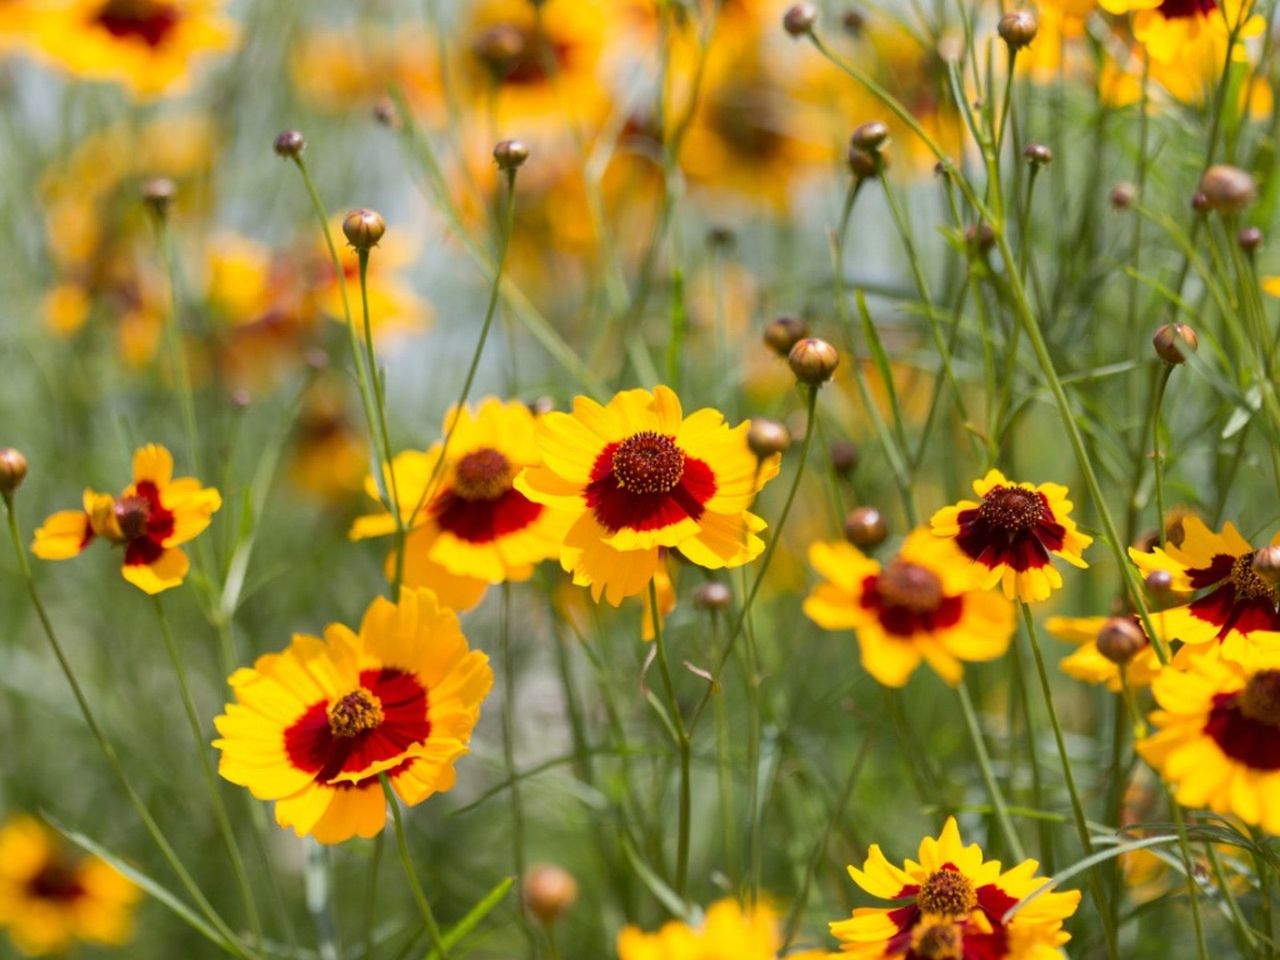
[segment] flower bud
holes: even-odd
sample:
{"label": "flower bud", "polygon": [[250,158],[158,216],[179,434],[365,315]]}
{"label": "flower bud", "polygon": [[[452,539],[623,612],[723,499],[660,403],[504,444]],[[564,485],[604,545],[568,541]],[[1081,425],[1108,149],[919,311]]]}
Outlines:
{"label": "flower bud", "polygon": [[706,240],[708,245],[713,248],[725,250],[733,247],[736,241],[736,235],[731,228],[724,226],[712,226],[707,233]]}
{"label": "flower bud", "polygon": [[1264,238],[1262,231],[1257,227],[1250,227],[1240,229],[1237,239],[1240,248],[1246,253],[1250,255],[1254,254],[1262,245]]}
{"label": "flower bud", "polygon": [[1208,197],[1202,191],[1196,191],[1192,196],[1190,202],[1191,207],[1194,212],[1200,215],[1206,215],[1211,209]]}
{"label": "flower bud", "polygon": [[1108,660],[1119,665],[1126,664],[1147,645],[1147,637],[1132,617],[1112,617],[1106,621],[1098,633],[1096,642],[1099,653]]}
{"label": "flower bud", "polygon": [[528,404],[529,410],[535,417],[542,416],[556,409],[556,404],[554,398],[544,395],[536,398]]}
{"label": "flower bud", "polygon": [[1169,572],[1164,570],[1154,570],[1144,578],[1144,584],[1147,590],[1154,596],[1163,598],[1171,594],[1172,590],[1173,578]]}
{"label": "flower bud", "polygon": [[966,227],[965,236],[966,243],[971,250],[979,254],[985,254],[990,251],[995,244],[996,238],[994,229],[985,222]]}
{"label": "flower bud", "polygon": [[1256,184],[1252,176],[1239,168],[1223,164],[1210,166],[1203,174],[1199,186],[1199,192],[1203,194],[1209,209],[1221,213],[1232,214],[1240,212],[1251,203],[1256,196]]}
{"label": "flower bud", "polygon": [[395,103],[388,97],[383,97],[376,102],[373,108],[373,115],[376,122],[390,129],[398,129],[400,125],[400,118]]}
{"label": "flower bud", "polygon": [[839,476],[848,476],[856,467],[859,461],[859,451],[857,446],[849,441],[834,441],[830,447],[830,459],[832,467]]}
{"label": "flower bud", "polygon": [[526,45],[524,36],[518,28],[509,24],[500,24],[482,32],[472,47],[472,52],[489,70],[495,80],[502,80],[514,64],[524,55]]}
{"label": "flower bud", "polygon": [[878,176],[886,163],[886,158],[877,152],[871,152],[863,149],[851,143],[848,149],[846,158],[849,169],[858,180],[872,179]]}
{"label": "flower bud", "polygon": [[801,382],[816,386],[830,379],[839,364],[839,354],[831,344],[818,338],[807,337],[797,342],[788,354],[788,362],[797,379]]}
{"label": "flower bud", "polygon": [[319,371],[328,367],[330,360],[328,353],[324,349],[317,347],[313,347],[306,350],[303,356],[304,362],[308,368],[314,371]]}
{"label": "flower bud", "polygon": [[692,598],[693,604],[698,608],[709,611],[717,611],[725,609],[729,606],[732,600],[732,592],[726,584],[717,581],[713,581],[704,584],[695,591]]}
{"label": "flower bud", "polygon": [[855,546],[864,550],[873,548],[884,542],[888,533],[886,524],[880,512],[871,506],[857,507],[847,515],[844,526],[845,538]]}
{"label": "flower bud", "polygon": [[811,3],[797,3],[790,6],[784,14],[783,25],[787,33],[797,38],[811,33],[817,18],[817,10]]}
{"label": "flower bud", "polygon": [[861,11],[855,8],[847,10],[843,15],[841,19],[841,24],[845,32],[852,37],[857,37],[861,35],[866,23],[866,17]]}
{"label": "flower bud", "polygon": [[290,159],[299,156],[305,148],[305,139],[302,133],[296,130],[287,130],[280,133],[275,139],[273,146],[274,152],[282,158]]}
{"label": "flower bud", "polygon": [[238,411],[246,409],[252,405],[252,395],[247,389],[241,388],[237,388],[232,393],[230,397],[230,403],[233,409]]}
{"label": "flower bud", "polygon": [[0,494],[7,496],[16,491],[26,477],[28,466],[27,460],[21,452],[14,448],[8,447],[0,447]]}
{"label": "flower bud", "polygon": [[176,185],[172,179],[160,177],[146,180],[142,187],[142,198],[150,206],[157,216],[164,217],[177,193]]}
{"label": "flower bud", "polygon": [[1194,353],[1198,347],[1198,338],[1190,326],[1180,323],[1162,325],[1153,336],[1153,345],[1158,356],[1167,364],[1176,365],[1183,363],[1186,359],[1183,347]]}
{"label": "flower bud", "polygon": [[1280,584],[1280,546],[1269,546],[1258,550],[1254,553],[1251,563],[1251,570],[1265,581],[1274,586]]}
{"label": "flower bud", "polygon": [[1112,208],[1118,211],[1128,210],[1136,200],[1137,192],[1136,188],[1131,182],[1123,181],[1114,185],[1110,191],[1109,200]]}
{"label": "flower bud", "polygon": [[804,320],[797,316],[784,315],[778,317],[765,328],[764,339],[767,346],[780,356],[786,357],[790,352],[793,346],[807,335],[808,331],[807,325]]}
{"label": "flower bud", "polygon": [[1021,10],[1008,12],[1002,16],[998,23],[998,33],[1011,49],[1016,50],[1026,46],[1035,38],[1038,28],[1037,18],[1029,11]]}
{"label": "flower bud", "polygon": [[748,448],[760,459],[784,452],[790,445],[791,439],[786,427],[777,421],[763,418],[752,419],[747,435]]}
{"label": "flower bud", "polygon": [[347,215],[342,224],[343,232],[351,246],[357,250],[368,250],[377,245],[385,232],[386,226],[382,216],[375,211],[362,208],[353,211]]}
{"label": "flower bud", "polygon": [[578,895],[578,884],[572,875],[561,867],[552,865],[539,865],[531,868],[526,875],[523,884],[523,898],[528,910],[544,924],[552,924],[575,905]]}
{"label": "flower bud", "polygon": [[1033,143],[1026,146],[1023,152],[1024,159],[1033,167],[1042,167],[1051,163],[1053,159],[1053,154],[1050,148],[1045,145],[1037,143]]}
{"label": "flower bud", "polygon": [[854,130],[850,141],[851,145],[869,153],[874,153],[879,150],[888,138],[889,132],[887,125],[880,121],[870,121],[860,125]]}
{"label": "flower bud", "polygon": [[528,158],[529,151],[526,145],[518,140],[505,140],[498,143],[493,150],[493,156],[500,169],[507,171],[513,171],[523,165]]}

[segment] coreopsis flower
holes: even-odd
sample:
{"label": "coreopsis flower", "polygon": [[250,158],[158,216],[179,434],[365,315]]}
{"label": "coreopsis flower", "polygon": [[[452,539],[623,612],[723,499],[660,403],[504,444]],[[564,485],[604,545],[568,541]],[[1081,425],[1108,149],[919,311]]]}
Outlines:
{"label": "coreopsis flower", "polygon": [[967,558],[984,588],[989,589],[1000,583],[1007,598],[1031,602],[1045,599],[1063,583],[1060,573],[1050,563],[1054,555],[1077,567],[1088,567],[1081,554],[1093,538],[1080,532],[1069,516],[1072,509],[1067,488],[1058,484],[1012,483],[994,468],[972,485],[981,502],[965,500],[937,511],[930,520],[934,534],[952,539]]}
{"label": "coreopsis flower", "polygon": [[48,829],[28,816],[15,816],[0,827],[0,925],[16,949],[28,956],[63,955],[78,942],[108,946],[121,946],[131,938],[133,906],[141,895],[136,886],[110,865],[97,857],[71,858]]}
{"label": "coreopsis flower", "polygon": [[84,494],[82,510],[61,511],[50,516],[36,532],[31,552],[43,560],[65,560],[79,555],[98,537],[123,548],[122,577],[143,591],[153,595],[180,585],[188,572],[189,561],[181,546],[205,531],[222,502],[219,492],[190,477],[173,478],[173,457],[165,447],[153,444],[136,450],[133,460],[133,482],[117,497],[87,489]]}
{"label": "coreopsis flower", "polygon": [[[410,450],[395,457],[383,485],[395,490],[403,522],[411,527],[405,548],[404,583],[433,588],[457,610],[475,605],[489,584],[529,579],[537,563],[555,557],[572,516],[535,502],[513,486],[521,469],[540,467],[543,457],[534,441],[536,418],[524,403],[489,397],[477,406],[446,413],[441,435],[452,434],[446,451],[442,440],[423,452]],[[385,508],[378,513],[358,518],[350,531],[353,539],[391,535],[396,529],[395,518]],[[381,499],[374,477],[366,478],[366,491],[373,500]],[[396,563],[392,556],[387,563],[389,575]]]}
{"label": "coreopsis flower", "polygon": [[1003,655],[1015,629],[1014,607],[998,594],[980,589],[958,549],[949,541],[935,537],[926,529],[917,529],[906,538],[898,555],[884,567],[847,542],[815,543],[809,549],[810,563],[824,579],[804,601],[805,614],[828,630],[852,629],[857,632],[863,666],[880,684],[902,687],[923,659],[948,683],[955,686],[963,675],[962,661],[987,661]]}
{"label": "coreopsis flower", "polygon": [[370,605],[357,632],[337,623],[326,628],[324,638],[296,634],[287,651],[260,657],[252,667],[239,670],[228,679],[236,699],[214,722],[221,737],[213,743],[222,753],[219,772],[225,779],[248,788],[257,799],[274,800],[277,823],[325,844],[378,834],[385,826],[386,804],[379,777],[385,775],[400,801],[412,806],[455,785],[454,762],[468,751],[470,737],[494,678],[486,654],[470,650],[453,611],[443,608],[430,590],[406,588],[397,604],[380,597]]}
{"label": "coreopsis flower", "polygon": [[211,54],[226,52],[234,45],[236,34],[233,24],[223,12],[226,0],[50,0],[36,26],[37,33],[33,42],[40,52],[72,75],[89,80],[117,82],[139,97],[150,98],[183,90],[190,84],[193,64]]}
{"label": "coreopsis flower", "polygon": [[[1198,517],[1189,514],[1179,519],[1165,545],[1144,553],[1131,547],[1128,554],[1145,576],[1157,571],[1166,571],[1172,578],[1170,589],[1183,595],[1205,591],[1194,601],[1162,612],[1167,634],[1191,648],[1217,642],[1225,659],[1240,660],[1251,649],[1250,637],[1258,632],[1280,630],[1276,588],[1252,569],[1255,550],[1229,521],[1218,534],[1211,531]],[[1280,543],[1279,535],[1272,543]]]}
{"label": "coreopsis flower", "polygon": [[[1146,644],[1124,664],[1123,680],[1121,665],[1099,652],[1099,633],[1106,627],[1111,618],[1098,616],[1075,618],[1056,616],[1045,620],[1045,629],[1057,639],[1077,645],[1077,649],[1061,661],[1061,669],[1068,675],[1089,684],[1105,684],[1113,692],[1120,692],[1126,681],[1131,688],[1147,687],[1161,670],[1161,663],[1143,628],[1140,618],[1133,615],[1131,619]],[[1167,644],[1170,635],[1164,627],[1163,612],[1153,612],[1150,617],[1158,633]]]}
{"label": "coreopsis flower", "polygon": [[[718,960],[731,957],[735,960],[775,960],[782,943],[779,920],[773,908],[766,903],[746,908],[729,899],[710,905],[701,924],[693,925],[680,921],[669,922],[656,932],[648,933],[629,925],[620,933],[617,944],[619,960]],[[827,955],[822,951],[789,954],[789,960],[816,960]]]}
{"label": "coreopsis flower", "polygon": [[[1098,0],[1104,10],[1117,15],[1133,13],[1133,36],[1143,45],[1152,61],[1164,65],[1172,65],[1183,62],[1199,65],[1206,63],[1216,52],[1220,72],[1231,30],[1243,17],[1246,6],[1241,0],[1225,0],[1221,5],[1215,0]],[[1239,38],[1244,39],[1258,36],[1265,28],[1265,19],[1255,14],[1242,23]],[[1238,44],[1232,52],[1233,59],[1245,59],[1244,48]]]}
{"label": "coreopsis flower", "polygon": [[1139,753],[1174,787],[1177,801],[1186,807],[1207,807],[1220,814],[1232,814],[1273,834],[1280,833],[1280,649],[1252,649],[1239,661],[1228,660],[1217,649],[1198,651],[1162,671],[1151,687],[1160,709],[1150,716],[1155,732],[1136,746]]}
{"label": "coreopsis flower", "polygon": [[368,110],[394,89],[401,91],[412,106],[416,115],[439,120],[444,100],[439,66],[435,56],[435,39],[425,28],[409,23],[397,23],[394,28],[362,23],[360,34],[360,56],[351,56],[351,35],[346,29],[326,28],[312,30],[300,36],[291,46],[288,58],[289,75],[294,87],[308,104],[329,112]]}
{"label": "coreopsis flower", "polygon": [[963,846],[955,818],[948,818],[939,837],[921,840],[917,861],[907,860],[900,869],[888,861],[877,844],[872,845],[862,870],[849,866],[849,874],[858,886],[878,899],[899,902],[894,908],[856,908],[850,919],[830,923],[831,932],[841,943],[843,953],[864,960],[943,960],[949,958],[972,960],[1051,960],[1062,955],[1058,948],[1070,939],[1061,924],[1075,912],[1081,898],[1078,891],[1046,892],[1004,923],[1005,912],[1049,881],[1036,875],[1039,864],[1030,859],[1005,872],[999,861],[986,861],[978,844]]}
{"label": "coreopsis flower", "polygon": [[544,465],[527,469],[516,478],[515,487],[532,501],[572,513],[573,521],[560,546],[560,563],[579,585],[589,585],[596,601],[603,595],[613,606],[645,589],[657,570],[663,549],[676,550],[690,562],[712,569],[741,566],[758,556],[765,546],[758,535],[766,523],[747,510],[757,493],[779,470],[780,454],[758,460],[746,445],[747,422],[730,429],[719,412],[707,407],[684,418],[679,400],[671,389],[659,385],[652,393],[642,388],[620,392],[604,407],[587,397],[576,397],[572,414],[551,412],[538,420],[535,437]]}

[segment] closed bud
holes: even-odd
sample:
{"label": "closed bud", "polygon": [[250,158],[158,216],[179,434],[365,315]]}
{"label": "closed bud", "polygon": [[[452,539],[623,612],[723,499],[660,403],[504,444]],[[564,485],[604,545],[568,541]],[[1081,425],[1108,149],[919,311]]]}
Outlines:
{"label": "closed bud", "polygon": [[860,36],[866,24],[866,17],[859,9],[849,9],[843,15],[841,19],[841,24],[846,33],[854,37]]}
{"label": "closed bud", "polygon": [[858,126],[853,132],[850,142],[852,146],[871,153],[878,151],[888,138],[889,132],[887,125],[880,121],[869,121]]}
{"label": "closed bud", "polygon": [[1128,210],[1136,200],[1137,192],[1136,187],[1127,181],[1114,184],[1109,196],[1109,200],[1113,209],[1120,211]]}
{"label": "closed bud", "polygon": [[1246,227],[1239,231],[1237,239],[1239,246],[1246,253],[1252,255],[1260,248],[1263,242],[1264,238],[1262,231],[1257,227]]}
{"label": "closed bud", "polygon": [[523,884],[523,898],[528,910],[544,924],[550,925],[570,910],[576,902],[578,895],[578,884],[572,875],[561,867],[553,865],[539,865],[531,868],[526,875]]}
{"label": "closed bud", "polygon": [[833,470],[841,476],[848,476],[856,467],[859,461],[859,451],[857,446],[849,441],[836,441],[831,444],[830,451],[830,459]]}
{"label": "closed bud", "polygon": [[1050,148],[1045,145],[1037,143],[1033,143],[1026,146],[1023,152],[1024,159],[1033,167],[1041,167],[1046,166],[1052,162],[1053,158],[1053,154]]}
{"label": "closed bud", "polygon": [[1280,585],[1280,546],[1270,546],[1258,550],[1254,553],[1251,563],[1251,568],[1258,576],[1271,585]]}
{"label": "closed bud", "polygon": [[1198,214],[1203,215],[1207,214],[1211,209],[1209,198],[1201,191],[1197,191],[1191,196],[1190,205],[1193,211]]}
{"label": "closed bud", "polygon": [[1203,174],[1199,186],[1199,192],[1204,195],[1208,209],[1221,213],[1232,214],[1240,212],[1251,203],[1256,196],[1256,184],[1252,176],[1239,168],[1223,164],[1210,166]]}
{"label": "closed bud", "polygon": [[790,6],[785,12],[783,20],[784,30],[793,37],[800,37],[811,33],[817,18],[817,11],[813,4],[807,3],[797,3]]}
{"label": "closed bud", "polygon": [[537,398],[528,404],[530,411],[535,417],[542,416],[557,409],[553,397],[543,395]]}
{"label": "closed bud", "polygon": [[985,254],[991,250],[996,241],[996,235],[994,229],[985,222],[966,227],[965,240],[970,249],[980,254]]}
{"label": "closed bud", "polygon": [[783,315],[772,321],[765,329],[763,337],[767,346],[780,356],[786,357],[790,352],[793,346],[807,335],[808,331],[807,325],[804,320],[797,316]]}
{"label": "closed bud", "polygon": [[233,409],[238,410],[243,410],[252,405],[252,395],[247,389],[239,388],[232,392],[230,399],[230,403]]}
{"label": "closed bud", "polygon": [[1154,570],[1144,578],[1144,584],[1147,590],[1154,596],[1162,598],[1166,597],[1172,592],[1173,577],[1167,570]]}
{"label": "closed bud", "polygon": [[694,605],[700,609],[711,611],[717,611],[725,609],[730,605],[732,598],[732,592],[726,584],[717,581],[713,581],[704,584],[695,591],[692,598]]}
{"label": "closed bud", "polygon": [[377,245],[385,232],[385,222],[380,214],[372,210],[362,208],[353,211],[347,215],[342,224],[343,232],[351,246],[357,250],[368,250]]}
{"label": "closed bud", "polygon": [[847,515],[844,526],[845,537],[853,545],[864,550],[871,549],[883,543],[888,533],[886,524],[880,512],[873,507],[866,506],[856,508]]}
{"label": "closed bud", "polygon": [[818,338],[807,337],[797,342],[788,354],[788,363],[796,377],[800,382],[815,386],[825,382],[831,378],[839,363],[839,354],[831,344]]}
{"label": "closed bud", "polygon": [[877,152],[868,151],[851,143],[847,151],[846,160],[851,173],[859,180],[864,180],[874,178],[878,176],[886,163],[886,158]]}
{"label": "closed bud", "polygon": [[714,249],[728,250],[733,247],[736,241],[736,235],[731,228],[723,226],[714,226],[709,229],[706,236],[707,244]]}
{"label": "closed bud", "polygon": [[1158,356],[1167,364],[1177,365],[1186,361],[1186,349],[1194,353],[1198,347],[1198,338],[1190,326],[1180,323],[1162,325],[1153,336],[1153,345]]}
{"label": "closed bud", "polygon": [[1108,660],[1119,665],[1126,664],[1147,645],[1147,638],[1133,617],[1112,617],[1106,621],[1098,633],[1096,642],[1099,653]]}
{"label": "closed bud", "polygon": [[499,167],[506,171],[512,171],[523,165],[529,156],[529,150],[524,143],[518,140],[505,140],[498,143],[493,150],[493,156]]}
{"label": "closed bud", "polygon": [[1026,46],[1035,38],[1038,28],[1037,20],[1031,12],[1026,10],[1012,11],[1003,15],[998,22],[998,33],[1011,49],[1016,50]]}
{"label": "closed bud", "polygon": [[747,436],[748,448],[760,459],[784,452],[791,444],[790,434],[784,425],[776,421],[763,418],[752,419]]}
{"label": "closed bud", "polygon": [[398,129],[400,125],[400,118],[394,101],[387,97],[383,97],[376,102],[373,109],[373,115],[376,122],[390,129]]}
{"label": "closed bud", "polygon": [[15,448],[7,447],[0,447],[0,493],[7,497],[17,490],[27,475],[28,463],[24,455]]}
{"label": "closed bud", "polygon": [[170,179],[161,177],[149,179],[142,186],[142,198],[160,218],[165,216],[177,192],[176,184]]}
{"label": "closed bud", "polygon": [[524,55],[526,46],[524,34],[516,27],[508,24],[500,24],[482,32],[473,45],[472,50],[475,55],[489,70],[496,80],[502,80],[514,64]]}
{"label": "closed bud", "polygon": [[305,148],[305,139],[302,133],[296,130],[286,130],[277,135],[274,141],[273,148],[275,153],[282,158],[290,159],[299,156]]}

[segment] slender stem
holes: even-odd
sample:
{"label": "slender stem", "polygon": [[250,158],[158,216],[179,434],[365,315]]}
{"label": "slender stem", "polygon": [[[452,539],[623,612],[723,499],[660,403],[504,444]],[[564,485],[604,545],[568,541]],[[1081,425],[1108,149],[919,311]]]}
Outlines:
{"label": "slender stem", "polygon": [[1231,879],[1227,874],[1221,859],[1214,844],[1207,841],[1204,845],[1205,855],[1214,873],[1221,896],[1227,907],[1238,936],[1238,944],[1250,951],[1257,951],[1257,942],[1255,936],[1242,912],[1237,899],[1231,888]]}
{"label": "slender stem", "polygon": [[972,701],[963,679],[956,687],[967,731],[976,756],[987,791],[992,801],[1000,828],[1013,859],[1020,862],[1026,859],[1020,838],[1011,820],[1006,800],[995,776]]}
{"label": "slender stem", "polygon": [[380,832],[375,839],[366,880],[366,892],[364,910],[364,960],[372,960],[374,947],[374,933],[379,873],[386,834]]}
{"label": "slender stem", "polygon": [[[502,709],[503,751],[505,770],[510,786],[510,795],[513,841],[513,859],[518,884],[523,882],[526,871],[525,821],[520,782],[517,772],[515,752],[516,724],[516,677],[510,639],[510,584],[505,580],[501,586],[502,597],[499,633],[499,646],[503,672],[503,694]],[[522,924],[531,952],[536,948],[536,938],[521,897],[520,908]]]}
{"label": "slender stem", "polygon": [[669,664],[655,581],[651,579],[648,586],[648,599],[653,627],[657,662],[668,702],[679,755],[680,770],[677,849],[674,886],[676,893],[683,898],[686,892],[691,834],[691,737],[684,723]]}
{"label": "slender stem", "polygon": [[1168,382],[1174,367],[1166,364],[1160,372],[1153,398],[1152,413],[1153,471],[1157,515],[1158,539],[1160,546],[1164,546],[1166,537],[1165,524],[1164,472],[1160,444],[1161,422],[1161,409]]}
{"label": "slender stem", "polygon": [[1166,795],[1175,824],[1182,856],[1189,902],[1196,939],[1198,960],[1208,960],[1208,952],[1199,900],[1199,884],[1196,878],[1196,867],[1191,852],[1184,817],[1180,806],[1172,792],[1166,785]]}
{"label": "slender stem", "polygon": [[408,844],[399,801],[386,774],[380,772],[379,777],[392,814],[398,850],[413,898],[417,906],[426,929],[437,960],[448,960],[448,950],[437,922],[416,871]]}
{"label": "slender stem", "polygon": [[164,325],[166,347],[192,459],[192,467],[197,475],[202,475],[200,464],[201,459],[193,392],[188,362],[179,336],[178,311],[178,290],[176,282],[176,261],[166,213],[157,211],[153,219],[164,263],[169,292],[168,316]]}

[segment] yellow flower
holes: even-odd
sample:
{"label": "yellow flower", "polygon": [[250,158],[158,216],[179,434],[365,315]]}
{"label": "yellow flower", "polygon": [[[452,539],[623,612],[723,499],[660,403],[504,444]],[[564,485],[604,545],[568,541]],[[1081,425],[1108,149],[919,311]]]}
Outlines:
{"label": "yellow flower", "polygon": [[133,907],[140,895],[137,887],[106,862],[93,856],[72,861],[60,848],[52,833],[31,817],[17,815],[0,828],[0,928],[5,929],[11,942],[21,953],[31,956],[64,955],[77,941],[108,946],[123,946],[131,937]]}
{"label": "yellow flower", "polygon": [[323,639],[296,634],[286,652],[259,657],[253,668],[240,669],[228,679],[237,700],[214,722],[221,737],[213,745],[222,751],[219,771],[225,779],[248,788],[257,799],[276,801],[276,822],[325,844],[378,834],[385,826],[386,804],[379,777],[385,775],[401,801],[412,806],[455,785],[454,762],[465,753],[482,704],[492,685],[493,675],[484,653],[470,650],[453,611],[441,607],[431,590],[406,589],[397,604],[379,597],[368,609],[357,633],[339,623],[328,626]]}
{"label": "yellow flower", "polygon": [[825,578],[806,599],[803,610],[814,621],[828,630],[852,629],[857,632],[863,666],[880,684],[903,687],[923,658],[948,684],[956,685],[963,675],[962,661],[983,661],[997,658],[1006,651],[1015,627],[1013,606],[1003,597],[977,588],[963,556],[952,542],[935,537],[926,529],[917,529],[908,536],[898,555],[885,567],[845,542],[815,543],[809,549],[810,564]]}
{"label": "yellow flower", "polygon": [[98,536],[124,548],[122,574],[126,580],[152,596],[181,584],[189,568],[189,559],[179,547],[203,532],[222,503],[217,489],[203,488],[197,479],[188,477],[173,479],[173,458],[166,448],[154,444],[138,449],[133,457],[133,481],[118,498],[86,489],[83,510],[63,511],[50,516],[36,532],[31,552],[43,560],[64,560],[78,555]]}
{"label": "yellow flower", "polygon": [[[1217,50],[1216,72],[1220,72],[1232,27],[1241,21],[1246,5],[1240,0],[1225,0],[1221,6],[1214,0],[1099,0],[1103,9],[1117,15],[1133,13],[1133,32],[1154,63],[1173,66],[1194,66],[1198,74]],[[1257,36],[1265,30],[1265,19],[1255,14],[1243,22],[1239,36],[1242,40]],[[1232,52],[1233,59],[1246,59],[1244,47],[1238,44]]]}
{"label": "yellow flower", "polygon": [[[1062,672],[1087,683],[1096,684],[1105,683],[1111,692],[1120,692],[1123,686],[1120,666],[1100,653],[1097,641],[1099,633],[1109,621],[1108,617],[1094,617],[1072,618],[1056,616],[1045,620],[1046,630],[1058,639],[1078,645],[1078,649],[1061,661]],[[1149,641],[1125,666],[1124,678],[1131,688],[1147,687],[1161,670],[1161,663]],[[1170,637],[1164,626],[1164,613],[1152,612],[1150,617],[1162,639],[1167,643]],[[1140,618],[1134,616],[1133,620],[1145,637]]]}
{"label": "yellow flower", "polygon": [[[519,471],[540,466],[543,458],[534,440],[536,419],[524,403],[489,397],[474,410],[466,406],[458,412],[447,452],[440,441],[424,452],[412,451],[397,455],[385,479],[389,490],[393,480],[403,522],[412,526],[406,545],[404,583],[432,588],[458,610],[477,604],[487,585],[529,579],[536,563],[555,557],[572,516],[532,501],[513,486]],[[394,517],[386,511],[358,518],[350,531],[353,539],[391,535],[397,529]],[[372,475],[364,483],[370,499],[381,499]],[[442,426],[442,435],[448,435],[456,414],[450,410]],[[393,557],[387,563],[389,576],[395,565]]]}
{"label": "yellow flower", "polygon": [[287,465],[287,475],[296,488],[313,497],[337,505],[353,500],[360,493],[369,462],[369,448],[364,438],[353,426],[347,413],[343,383],[336,377],[325,376],[317,380],[304,394],[295,433],[291,441]]}
{"label": "yellow flower", "polygon": [[1078,891],[1044,893],[1005,923],[1003,917],[1010,908],[1049,882],[1036,874],[1039,864],[1032,859],[1004,872],[999,861],[985,861],[979,845],[963,846],[955,819],[949,817],[939,837],[921,840],[917,861],[907,860],[901,869],[888,862],[879,845],[873,844],[862,870],[849,866],[849,874],[859,887],[880,900],[899,901],[895,908],[856,908],[850,919],[830,923],[832,934],[841,942],[842,954],[861,960],[981,957],[985,960],[1051,960],[1062,955],[1058,948],[1069,939],[1062,922],[1074,913],[1081,898]]}
{"label": "yellow flower", "polygon": [[677,550],[689,561],[711,569],[740,566],[762,553],[764,521],[747,511],[759,490],[779,471],[779,454],[758,461],[746,445],[747,422],[730,429],[719,412],[707,407],[684,418],[678,398],[670,389],[660,385],[651,393],[643,388],[620,392],[605,407],[586,397],[576,397],[572,414],[552,412],[539,419],[535,437],[545,465],[524,470],[514,485],[532,501],[569,512],[574,518],[560,548],[560,563],[579,585],[589,585],[597,602],[602,594],[614,605],[644,590],[657,569],[663,548]]}
{"label": "yellow flower", "polygon": [[[727,957],[736,960],[775,960],[782,942],[777,916],[771,907],[762,903],[753,908],[744,908],[733,900],[724,900],[709,906],[703,923],[697,926],[674,920],[654,933],[646,933],[633,926],[626,927],[619,936],[617,945],[619,960],[720,960]],[[791,955],[793,960],[805,955]]]}
{"label": "yellow flower", "polygon": [[[1232,814],[1273,834],[1280,834],[1280,650],[1273,647],[1251,651],[1238,662],[1230,661],[1213,648],[1180,658],[1180,665],[1167,668],[1155,679],[1152,690],[1161,709],[1150,715],[1157,732],[1137,745],[1138,752],[1176,789],[1176,800],[1186,807],[1207,807],[1220,814]],[[1280,640],[1280,635],[1270,634],[1268,640]]]}
{"label": "yellow flower", "polygon": [[360,55],[352,56],[353,35],[346,29],[325,29],[312,31],[299,38],[291,48],[288,60],[290,77],[301,95],[310,103],[322,109],[333,111],[369,108],[395,88],[402,92],[414,109],[415,116],[430,111],[433,117],[443,105],[439,68],[434,54],[436,39],[422,28],[409,24],[397,24],[394,28],[376,27],[361,23],[356,39]]}
{"label": "yellow flower", "polygon": [[990,589],[1000,582],[1007,598],[1031,602],[1045,599],[1064,582],[1049,560],[1054,555],[1081,569],[1088,566],[1081,555],[1093,539],[1079,531],[1069,516],[1072,507],[1066,487],[1056,484],[1011,483],[997,470],[992,469],[972,486],[982,502],[966,501],[940,509],[932,516],[931,527],[936,535],[953,539],[970,563],[984,589]]}

